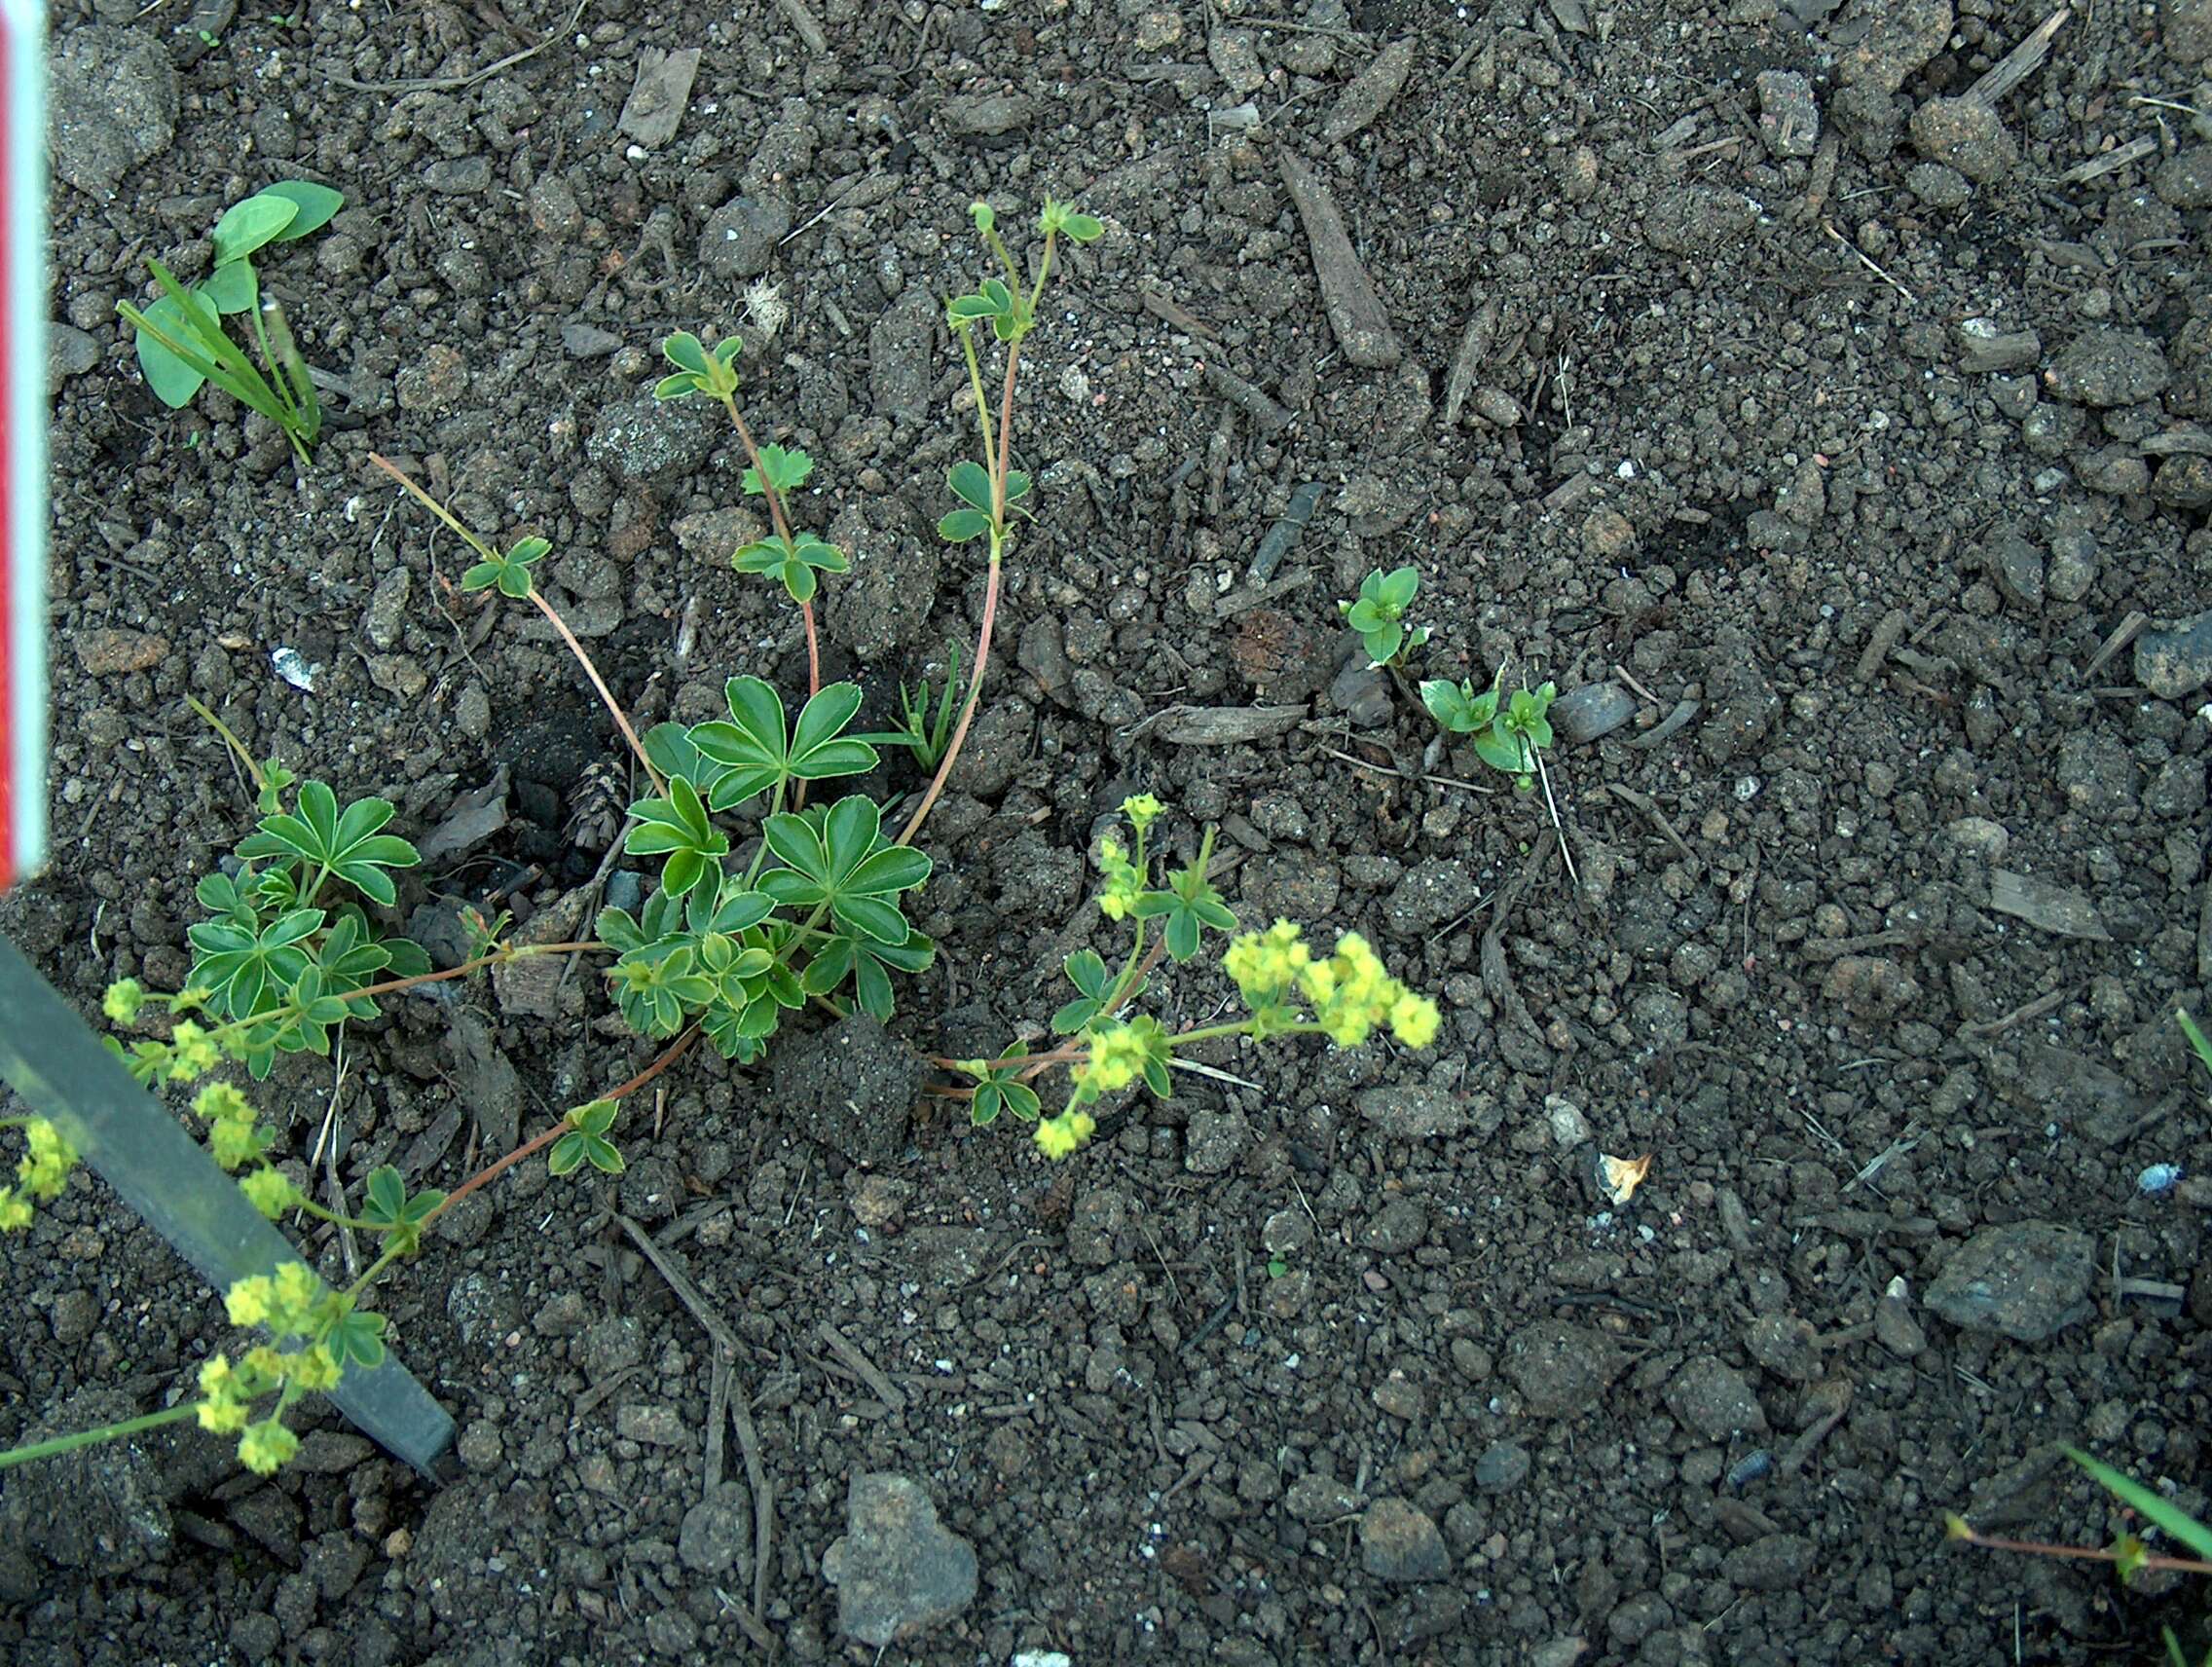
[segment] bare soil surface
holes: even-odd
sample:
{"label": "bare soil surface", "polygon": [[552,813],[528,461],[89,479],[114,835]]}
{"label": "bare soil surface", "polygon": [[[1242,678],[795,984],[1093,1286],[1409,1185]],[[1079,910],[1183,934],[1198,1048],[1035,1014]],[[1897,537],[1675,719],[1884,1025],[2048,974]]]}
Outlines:
{"label": "bare soil surface", "polygon": [[[1018,446],[1041,514],[1013,556],[985,710],[927,844],[940,866],[913,912],[941,949],[891,1026],[902,1045],[966,1056],[1045,1026],[1067,951],[1118,942],[1091,903],[1093,839],[1124,794],[1158,793],[1179,853],[1216,821],[1239,915],[1363,932],[1446,1012],[1435,1049],[1226,1048],[1064,1167],[926,1096],[843,1131],[795,1072],[688,1056],[625,1111],[623,1178],[551,1183],[535,1163],[472,1198],[385,1294],[396,1349],[459,1421],[454,1475],[433,1488],[316,1410],[301,1463],[263,1483],[196,1430],[10,1474],[0,1495],[0,1651],[18,1663],[872,1661],[1023,1661],[1850,1663],[2143,1660],[2160,1621],[2203,1642],[2203,1599],[2179,1582],[1945,1547],[1943,1509],[1996,1533],[2104,1544],[2125,1524],[2058,1451],[2075,1442],[2204,1511],[2212,1121],[2173,1014],[2212,985],[2204,716],[2212,605],[2212,285],[2205,269],[2212,9],[2193,0],[2063,17],[2041,62],[2003,63],[2047,14],[1989,0],[1414,3],[1010,0],[1004,5],[319,5],[294,15],[102,1],[56,10],[54,869],[0,922],[90,1015],[112,978],[182,982],[195,882],[252,826],[251,793],[186,695],[299,772],[392,799],[417,839],[503,770],[506,827],[408,878],[395,927],[495,897],[531,932],[586,923],[625,755],[571,661],[530,613],[455,594],[462,552],[365,461],[395,457],[491,535],[550,537],[549,585],[640,722],[708,717],[738,672],[804,688],[792,611],[725,560],[752,526],[737,450],[707,414],[649,402],[665,333],[745,334],[753,419],[819,460],[799,518],[856,553],[824,609],[830,673],[862,680],[875,720],[976,628],[981,578],[930,532],[973,426],[941,300],[977,277],[970,200],[1025,228],[1047,189],[1101,217],[1026,357]],[[444,1187],[651,1058],[586,964],[554,988],[409,999],[258,1092],[303,1179],[352,1186],[382,1162]],[[231,1336],[217,1301],[89,1175],[0,1252],[0,1441],[163,1406]],[[290,176],[347,194],[330,229],[263,259],[335,415],[313,469],[219,397],[171,414],[147,394],[113,305],[147,298],[146,257],[202,277],[222,207]],[[1365,571],[1420,569],[1421,673],[1560,685],[1549,796],[1518,796],[1358,657],[1335,611]],[[1200,1023],[1232,994],[1211,959],[1156,982],[1156,1012]],[[701,55],[672,133],[633,86],[686,49]],[[1626,1206],[1600,1195],[1598,1156],[1653,1158]],[[1292,708],[1259,738],[1224,741],[1206,712]],[[694,1306],[735,1337],[726,1373]]]}

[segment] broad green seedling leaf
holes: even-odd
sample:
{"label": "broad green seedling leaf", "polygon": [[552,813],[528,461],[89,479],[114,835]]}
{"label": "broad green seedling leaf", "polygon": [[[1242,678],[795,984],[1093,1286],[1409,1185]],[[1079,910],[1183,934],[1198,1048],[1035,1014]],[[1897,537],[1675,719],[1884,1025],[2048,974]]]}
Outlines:
{"label": "broad green seedling leaf", "polygon": [[303,238],[328,224],[345,203],[343,193],[312,181],[292,180],[274,183],[257,195],[262,198],[277,198],[293,203],[299,211],[277,235],[276,241],[289,241]]}
{"label": "broad green seedling leaf", "polygon": [[246,257],[279,236],[300,213],[300,204],[270,193],[261,193],[233,205],[221,216],[212,234],[215,261],[218,266]]}
{"label": "broad green seedling leaf", "polygon": [[478,562],[463,572],[461,586],[464,591],[473,592],[496,586],[502,595],[518,600],[527,598],[535,585],[529,570],[551,550],[550,540],[537,537],[527,537],[518,540],[505,555]]}

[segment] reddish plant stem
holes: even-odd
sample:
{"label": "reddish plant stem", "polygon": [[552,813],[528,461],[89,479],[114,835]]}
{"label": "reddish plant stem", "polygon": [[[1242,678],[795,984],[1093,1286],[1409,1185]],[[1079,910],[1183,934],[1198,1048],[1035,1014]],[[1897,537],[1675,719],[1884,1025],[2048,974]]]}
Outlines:
{"label": "reddish plant stem", "polygon": [[[1088,1053],[1088,1047],[1078,1042],[1063,1043],[1048,1054],[1033,1056],[1015,1081],[1027,1083],[1056,1064],[1074,1061]],[[1118,1013],[1135,993],[1137,987],[1157,965],[1164,950],[1164,938],[1154,943],[1120,995],[1105,1011],[1109,1015]],[[928,1092],[945,1098],[972,1098],[974,1090],[949,1089],[933,1086]],[[931,1056],[927,1061],[943,1069],[959,1070],[962,1062],[944,1056]]]}
{"label": "reddish plant stem", "polygon": [[[725,406],[766,500],[774,531],[789,552],[795,549],[795,541],[781,495],[762,463],[758,449],[736,405],[734,395],[725,396]],[[819,649],[816,622],[810,602],[800,602],[807,645],[809,671],[809,699],[820,690]]]}
{"label": "reddish plant stem", "polygon": [[[2120,1553],[2116,1549],[2047,1543],[1983,1535],[1971,1529],[1962,1537],[1965,1543],[1990,1549],[2055,1558],[2111,1562],[2120,1562]],[[2212,1562],[2145,1552],[2133,1561],[2138,1568],[2212,1574]]]}
{"label": "reddish plant stem", "polygon": [[669,787],[648,758],[627,715],[611,693],[591,657],[558,611],[533,583],[529,597],[552,625],[586,674],[654,788],[656,795],[666,796]]}
{"label": "reddish plant stem", "polygon": [[986,674],[1002,576],[1001,553],[1005,508],[1004,495],[1010,456],[1013,405],[1019,348],[1017,343],[1009,346],[1001,404],[997,467],[993,474],[994,525],[985,597],[969,685],[953,734],[922,801],[899,836],[898,844],[909,846],[942,793],[976,713]]}
{"label": "reddish plant stem", "polygon": [[[515,958],[510,952],[476,957],[457,967],[434,973],[391,980],[346,992],[348,999],[387,995],[428,984],[463,977],[486,966]],[[533,955],[600,951],[609,946],[596,940],[541,945],[531,945],[528,952]]]}
{"label": "reddish plant stem", "polygon": [[[470,1193],[489,1183],[507,1169],[547,1146],[571,1128],[565,1118],[463,1182],[423,1220],[424,1229]],[[628,1082],[599,1097],[618,1101],[647,1084],[683,1055],[700,1034],[694,1025],[682,1034],[648,1067]]]}

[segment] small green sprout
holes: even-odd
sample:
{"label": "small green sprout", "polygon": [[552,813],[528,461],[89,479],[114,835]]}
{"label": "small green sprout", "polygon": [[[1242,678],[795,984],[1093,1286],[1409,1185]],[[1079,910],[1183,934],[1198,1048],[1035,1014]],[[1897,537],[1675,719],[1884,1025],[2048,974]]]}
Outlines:
{"label": "small green sprout", "polygon": [[1429,640],[1427,627],[1407,628],[1402,621],[1419,588],[1419,571],[1409,564],[1386,574],[1375,570],[1362,580],[1356,601],[1339,601],[1340,613],[1361,637],[1372,666],[1404,665],[1405,656]]}
{"label": "small green sprout", "polygon": [[[202,284],[187,288],[159,261],[148,262],[164,294],[143,311],[128,302],[118,302],[118,313],[134,327],[136,355],[151,390],[172,409],[187,404],[207,382],[281,426],[302,463],[309,462],[321,428],[321,411],[314,388],[276,302],[263,299],[252,256],[268,244],[298,240],[325,226],[345,203],[341,193],[308,180],[276,183],[226,210],[213,230],[214,271]],[[221,323],[225,315],[249,313],[266,373],[231,341]]]}
{"label": "small green sprout", "polygon": [[926,676],[910,688],[903,681],[899,689],[904,728],[855,737],[878,745],[906,747],[924,771],[935,771],[945,753],[957,714],[958,677],[962,654],[957,642],[951,648],[944,683],[933,713],[929,681]]}
{"label": "small green sprout", "polygon": [[557,1177],[568,1174],[586,1162],[605,1174],[621,1174],[627,1166],[618,1149],[605,1136],[617,1115],[617,1101],[603,1099],[570,1109],[567,1120],[570,1128],[553,1145],[548,1161],[550,1173]]}
{"label": "small green sprout", "polygon": [[1429,680],[1419,685],[1424,706],[1446,731],[1471,736],[1477,756],[1493,767],[1515,778],[1517,792],[1532,792],[1540,750],[1551,746],[1554,736],[1547,714],[1556,696],[1556,685],[1548,682],[1532,691],[1523,687],[1501,702],[1501,681],[1478,695],[1470,681]]}
{"label": "small green sprout", "polygon": [[535,581],[529,570],[548,554],[551,547],[549,540],[539,537],[525,537],[517,541],[503,556],[496,554],[474,564],[464,571],[461,583],[463,591],[474,592],[496,587],[504,597],[519,600],[531,597]]}

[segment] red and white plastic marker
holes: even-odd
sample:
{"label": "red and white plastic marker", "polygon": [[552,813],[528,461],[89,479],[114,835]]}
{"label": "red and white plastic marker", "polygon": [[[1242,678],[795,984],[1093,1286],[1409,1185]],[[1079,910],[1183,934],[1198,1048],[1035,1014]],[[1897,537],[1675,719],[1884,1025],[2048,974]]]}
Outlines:
{"label": "red and white plastic marker", "polygon": [[44,285],[45,160],[44,71],[45,20],[43,0],[0,0],[0,892],[41,865],[46,845],[45,758],[47,722],[45,580],[47,366]]}

